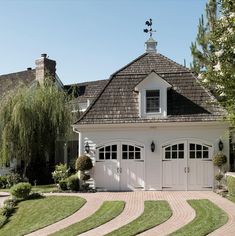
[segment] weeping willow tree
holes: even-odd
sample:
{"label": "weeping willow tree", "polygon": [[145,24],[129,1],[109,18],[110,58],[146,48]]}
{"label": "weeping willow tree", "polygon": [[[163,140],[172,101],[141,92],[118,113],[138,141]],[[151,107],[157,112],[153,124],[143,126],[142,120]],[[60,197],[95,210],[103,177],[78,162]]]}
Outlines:
{"label": "weeping willow tree", "polygon": [[16,158],[18,162],[23,162],[23,176],[25,177],[30,164],[38,161],[45,162],[47,159],[54,158],[55,141],[58,136],[66,136],[71,128],[71,112],[68,103],[70,98],[64,92],[59,89],[48,79],[46,83],[42,86],[36,85],[30,88],[22,87],[16,92],[10,94],[1,102],[0,113],[0,157],[2,164],[7,163],[13,159]]}

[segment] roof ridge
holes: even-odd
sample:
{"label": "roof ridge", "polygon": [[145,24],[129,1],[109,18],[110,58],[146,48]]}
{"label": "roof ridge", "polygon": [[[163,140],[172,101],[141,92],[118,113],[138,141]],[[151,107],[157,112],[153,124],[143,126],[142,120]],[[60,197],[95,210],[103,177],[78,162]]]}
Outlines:
{"label": "roof ridge", "polygon": [[101,80],[97,80],[87,81],[79,83],[67,84],[63,86],[70,86],[79,85],[93,83],[104,81],[107,81],[107,79],[103,79]]}
{"label": "roof ridge", "polygon": [[28,70],[27,69],[22,71],[14,72],[6,74],[1,74],[0,77],[5,76],[16,74],[26,72],[32,72],[36,70],[35,67],[34,69]]}

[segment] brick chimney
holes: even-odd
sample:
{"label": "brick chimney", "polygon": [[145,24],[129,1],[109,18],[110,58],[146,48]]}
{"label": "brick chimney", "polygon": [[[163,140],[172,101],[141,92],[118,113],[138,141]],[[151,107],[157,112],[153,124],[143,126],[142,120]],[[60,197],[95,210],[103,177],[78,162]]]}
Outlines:
{"label": "brick chimney", "polygon": [[44,84],[43,83],[46,77],[51,78],[54,80],[55,80],[56,70],[56,61],[52,60],[47,58],[47,54],[41,54],[41,57],[35,61],[36,67],[36,80],[38,80],[40,84]]}

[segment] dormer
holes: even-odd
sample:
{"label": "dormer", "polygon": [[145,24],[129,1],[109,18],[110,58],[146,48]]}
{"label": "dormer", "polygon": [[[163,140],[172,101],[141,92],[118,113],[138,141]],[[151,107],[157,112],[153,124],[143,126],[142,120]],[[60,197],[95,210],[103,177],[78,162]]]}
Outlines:
{"label": "dormer", "polygon": [[135,87],[135,91],[139,93],[139,116],[143,118],[167,117],[167,90],[173,86],[171,85],[156,73],[157,72],[152,71],[150,74]]}

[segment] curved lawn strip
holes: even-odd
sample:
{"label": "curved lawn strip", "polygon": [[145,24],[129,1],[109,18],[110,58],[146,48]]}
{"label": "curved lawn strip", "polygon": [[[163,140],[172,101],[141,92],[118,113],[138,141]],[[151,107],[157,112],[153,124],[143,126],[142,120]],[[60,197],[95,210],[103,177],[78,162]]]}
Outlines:
{"label": "curved lawn strip", "polygon": [[85,204],[86,200],[79,197],[65,196],[50,196],[43,198],[39,199],[22,201],[17,205],[16,212],[9,218],[9,222],[4,225],[0,230],[0,236],[7,236],[12,235],[17,236],[24,235],[44,227],[54,223],[67,217],[75,212],[81,208]]}
{"label": "curved lawn strip", "polygon": [[191,222],[180,229],[169,235],[174,236],[179,236],[177,235],[184,236],[192,235],[197,236],[203,236],[208,234],[212,232],[223,225],[227,222],[228,218],[227,214],[221,209],[213,203],[206,199],[202,199],[204,200],[188,200],[188,203],[193,207],[196,212],[196,217]]}
{"label": "curved lawn strip", "polygon": [[169,205],[166,201],[145,201],[144,206],[144,212],[137,218],[133,221],[126,225],[114,231],[113,231],[106,235],[107,236],[131,236],[143,232],[160,224],[169,219],[172,214],[172,212]]}
{"label": "curved lawn strip", "polygon": [[233,202],[235,203],[235,196],[227,196],[227,200],[228,199]]}
{"label": "curved lawn strip", "polygon": [[99,226],[111,220],[116,217],[123,211],[125,204],[125,202],[121,201],[105,201],[102,205],[95,213],[81,221],[74,224],[70,226],[52,234],[50,235],[57,236],[74,236],[90,230]]}

